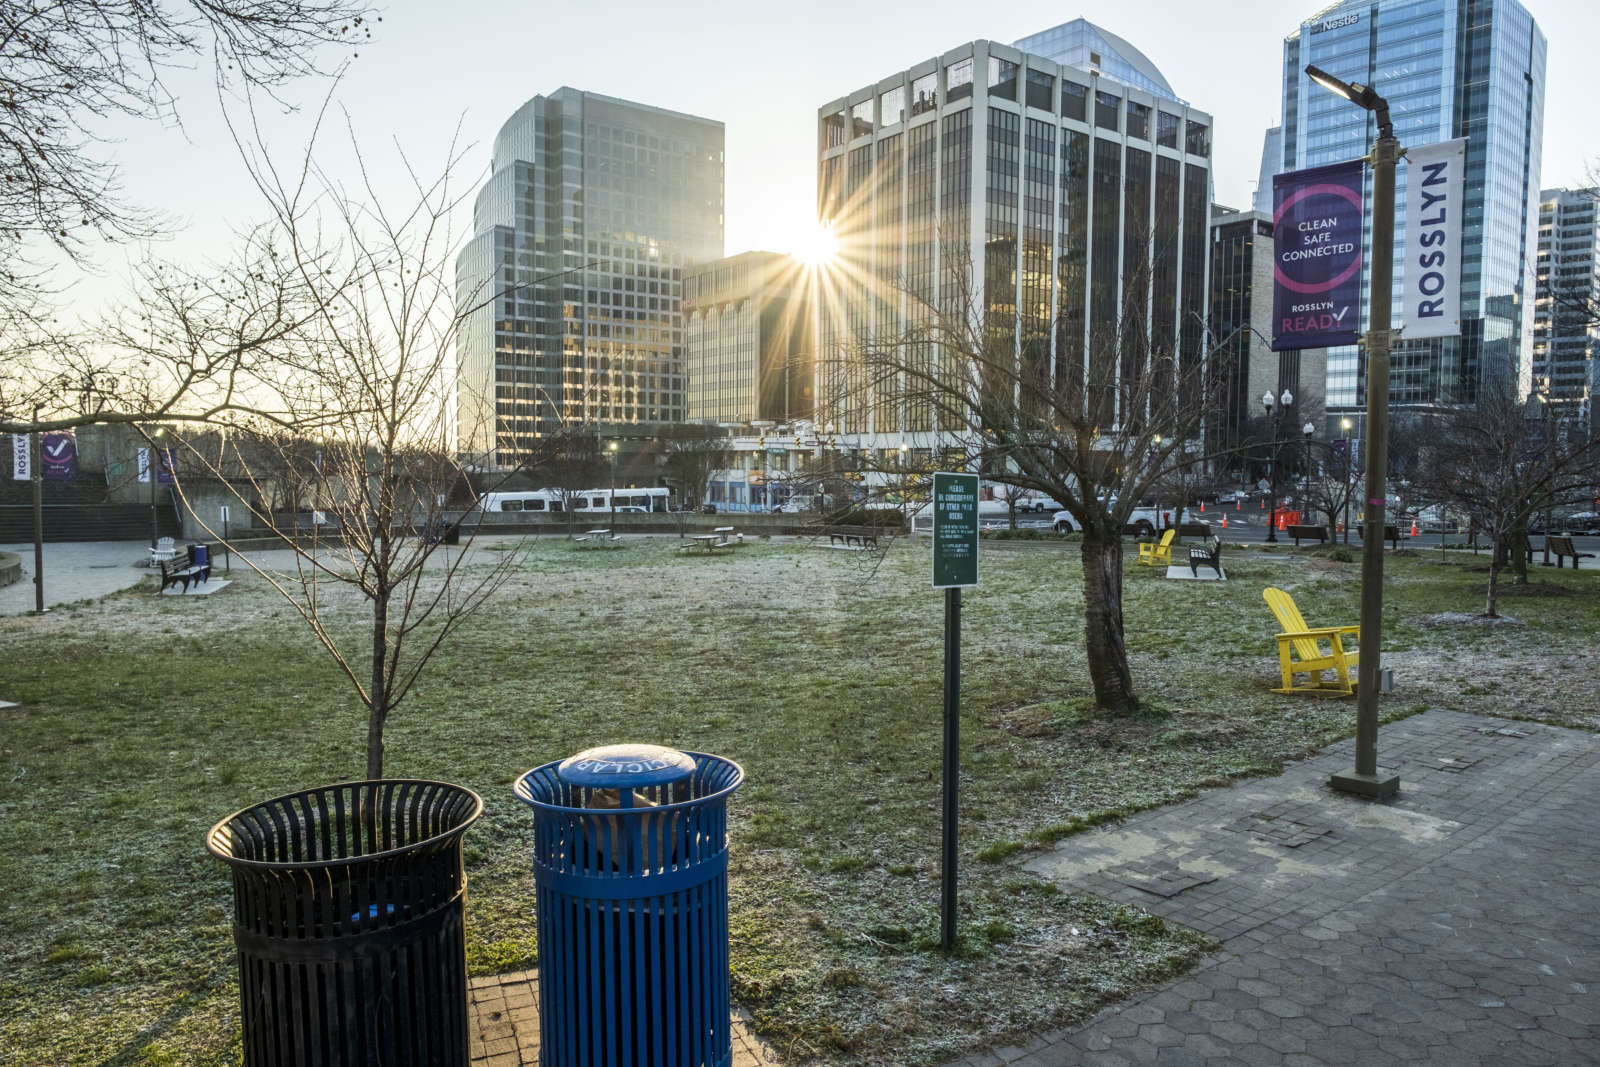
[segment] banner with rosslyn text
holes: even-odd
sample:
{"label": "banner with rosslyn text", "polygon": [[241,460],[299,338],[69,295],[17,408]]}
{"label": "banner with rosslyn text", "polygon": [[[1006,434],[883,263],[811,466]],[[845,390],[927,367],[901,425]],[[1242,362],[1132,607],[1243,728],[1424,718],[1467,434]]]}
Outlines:
{"label": "banner with rosslyn text", "polygon": [[1405,298],[1403,324],[1405,340],[1460,336],[1460,315],[1461,235],[1464,192],[1465,137],[1444,142],[1407,149],[1406,225],[1403,282]]}

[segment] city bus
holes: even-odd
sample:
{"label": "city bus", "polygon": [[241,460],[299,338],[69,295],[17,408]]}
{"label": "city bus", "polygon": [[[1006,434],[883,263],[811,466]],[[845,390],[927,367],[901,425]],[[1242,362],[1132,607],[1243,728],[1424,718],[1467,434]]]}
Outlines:
{"label": "city bus", "polygon": [[[585,489],[568,494],[551,489],[486,493],[478,503],[484,513],[561,513],[569,501],[572,512],[611,511],[611,489]],[[621,488],[615,490],[615,506],[619,510],[654,512],[668,512],[670,504],[670,489],[663,487]]]}

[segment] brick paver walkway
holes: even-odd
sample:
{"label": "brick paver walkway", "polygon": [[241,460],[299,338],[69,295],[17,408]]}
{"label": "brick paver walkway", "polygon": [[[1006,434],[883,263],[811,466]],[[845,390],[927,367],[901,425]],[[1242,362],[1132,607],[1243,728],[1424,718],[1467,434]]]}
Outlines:
{"label": "brick paver walkway", "polygon": [[1332,792],[1325,784],[1329,772],[1351,767],[1353,744],[1342,743],[1272,779],[1246,782],[1067,841],[1026,868],[1063,886],[1135,904],[1221,939],[1223,948],[1196,972],[1157,991],[1106,1010],[1081,1029],[1054,1032],[960,1061],[972,1067],[1056,1067],[1073,1064],[1487,1065],[1600,1063],[1600,743],[1592,734],[1436,710],[1381,728],[1380,765],[1401,774],[1401,796],[1380,804]]}
{"label": "brick paver walkway", "polygon": [[[469,993],[471,1016],[471,1062],[474,1067],[535,1067],[539,1062],[539,1036],[537,994],[537,970],[530,970],[471,980]],[[764,1044],[750,1034],[743,1018],[736,1013],[733,1018],[731,1067],[754,1067],[777,1064],[778,1060]]]}

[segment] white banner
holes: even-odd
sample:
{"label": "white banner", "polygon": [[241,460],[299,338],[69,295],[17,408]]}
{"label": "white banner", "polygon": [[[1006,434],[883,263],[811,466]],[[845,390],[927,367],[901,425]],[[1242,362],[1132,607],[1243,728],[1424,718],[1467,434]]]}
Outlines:
{"label": "white banner", "polygon": [[27,480],[31,478],[31,454],[30,439],[28,435],[20,434],[13,434],[12,438],[13,448],[13,476],[15,480]]}
{"label": "white banner", "polygon": [[150,450],[146,448],[140,448],[138,451],[138,474],[137,481],[140,483],[148,483],[150,480],[150,461],[149,463]]}
{"label": "white banner", "polygon": [[1404,340],[1457,336],[1461,334],[1460,311],[1461,241],[1464,188],[1465,137],[1445,142],[1407,149],[1408,164],[1404,274],[1405,311],[1403,320]]}

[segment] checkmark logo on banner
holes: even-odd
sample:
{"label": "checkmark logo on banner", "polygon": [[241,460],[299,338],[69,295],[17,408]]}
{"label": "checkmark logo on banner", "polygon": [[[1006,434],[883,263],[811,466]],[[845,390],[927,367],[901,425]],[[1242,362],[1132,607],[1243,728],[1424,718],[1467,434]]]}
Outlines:
{"label": "checkmark logo on banner", "polygon": [[44,446],[46,453],[53,459],[59,459],[67,454],[69,447],[69,443],[65,440],[61,440]]}
{"label": "checkmark logo on banner", "polygon": [[1342,319],[1348,312],[1350,310],[1348,306],[1339,311],[1334,317],[1336,321],[1342,323]]}

